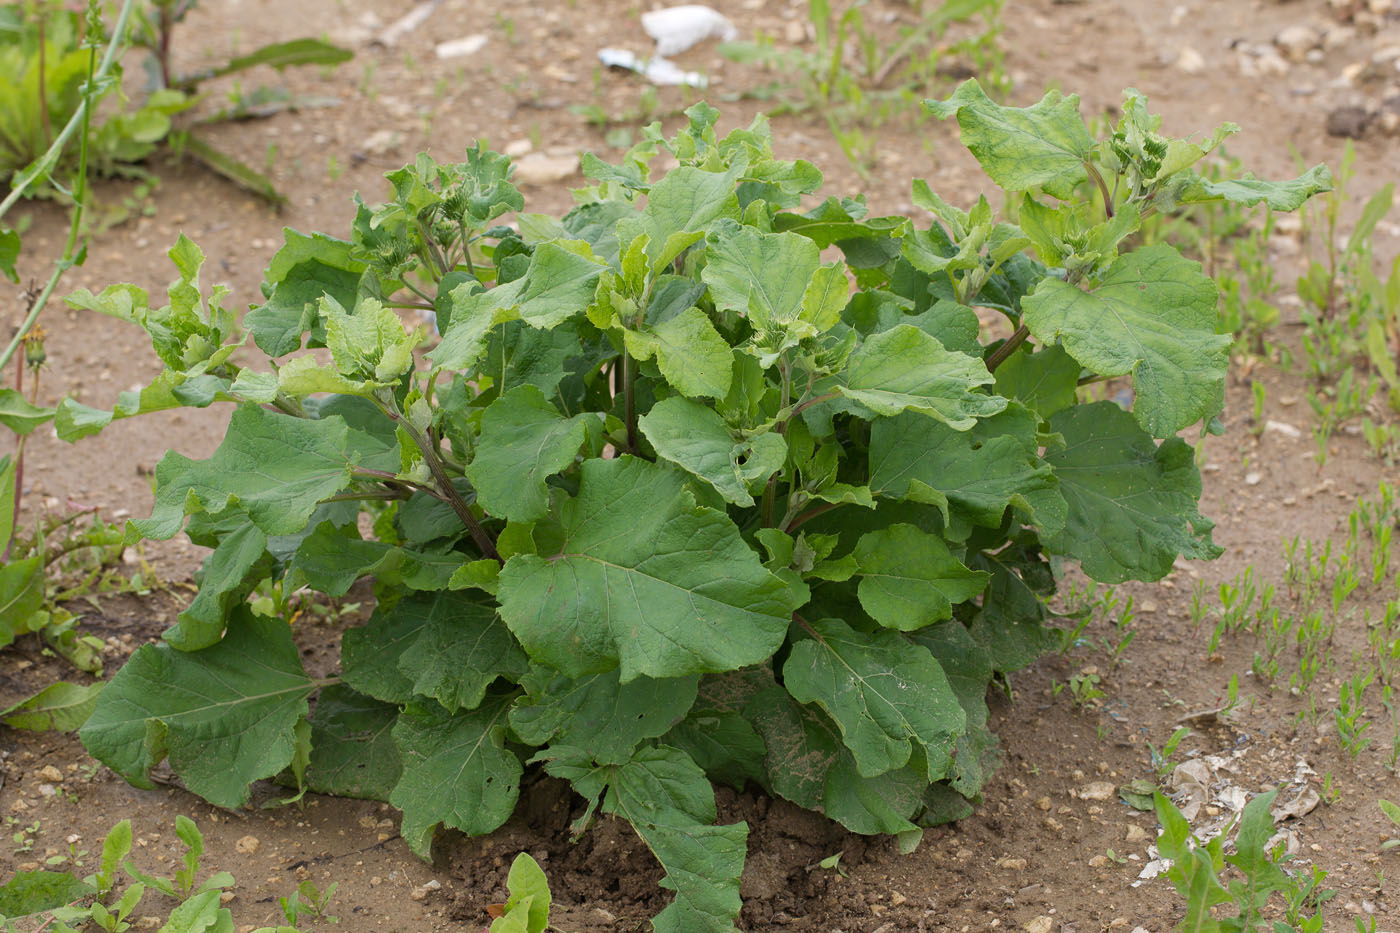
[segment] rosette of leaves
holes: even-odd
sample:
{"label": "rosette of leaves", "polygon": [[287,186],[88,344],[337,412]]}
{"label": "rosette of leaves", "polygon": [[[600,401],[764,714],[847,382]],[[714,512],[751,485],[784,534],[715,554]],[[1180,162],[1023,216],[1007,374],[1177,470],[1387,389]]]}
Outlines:
{"label": "rosette of leaves", "polygon": [[[747,826],[717,824],[712,782],[756,786],[867,834],[893,834],[912,848],[924,827],[966,815],[998,758],[984,694],[1047,647],[1053,558],[1075,561],[1098,581],[1162,578],[1177,559],[1215,557],[1186,429],[1211,423],[1221,404],[1229,338],[1217,332],[1216,285],[1170,246],[1131,247],[1143,215],[1210,196],[1292,207],[1327,184],[1324,169],[1287,183],[1201,181],[1189,167],[1210,145],[1163,139],[1135,94],[1110,141],[1091,139],[1072,99],[1052,95],[1029,109],[999,107],[971,83],[932,109],[956,120],[993,180],[1020,196],[1019,224],[997,220],[984,198],[964,212],[916,182],[915,201],[933,220],[867,216],[863,198],[813,200],[822,177],[810,163],[776,159],[764,120],[719,137],[714,109],[697,104],[674,139],[653,128],[619,166],[585,157],[592,184],[563,218],[525,213],[504,157],[474,149],[460,165],[422,158],[389,176],[394,197],[376,208],[360,203],[351,241],[290,231],[240,332],[198,286],[200,254],[185,242],[172,252],[181,276],[160,310],[129,285],[71,299],[146,327],[167,369],[108,413],[65,401],[56,424],[70,438],[147,409],[235,403],[225,442],[204,462],[169,453],[157,468],[156,508],[136,529],[158,539],[184,532],[210,548],[198,595],[158,645],[141,648],[105,691],[81,735],[92,753],[138,786],[165,757],[191,790],[224,807],[246,803],[251,781],[278,775],[306,789],[387,800],[403,811],[403,837],[425,857],[437,828],[487,834],[510,816],[527,767],[565,779],[587,800],[579,831],[601,812],[628,820],[663,865],[674,900],[654,921],[657,930],[729,930],[737,914]],[[344,632],[338,676],[307,675],[285,620],[254,613],[247,596],[261,583],[338,595],[371,576],[378,605],[367,624]],[[1132,381],[1133,404],[1080,401],[1081,384],[1117,376]],[[436,312],[442,340],[420,357],[426,334],[402,325],[399,309]],[[272,364],[241,369],[227,351],[249,335]],[[664,151],[680,165],[653,178],[651,160]],[[974,308],[1007,319],[997,339]]]}

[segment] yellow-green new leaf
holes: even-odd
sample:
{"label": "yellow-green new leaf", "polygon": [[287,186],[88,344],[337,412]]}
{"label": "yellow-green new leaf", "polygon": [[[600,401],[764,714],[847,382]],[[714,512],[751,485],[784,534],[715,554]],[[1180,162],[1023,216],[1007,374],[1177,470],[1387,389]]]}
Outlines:
{"label": "yellow-green new leaf", "polygon": [[626,329],[623,333],[626,351],[635,359],[645,360],[655,356],[662,374],[670,384],[686,396],[722,399],[729,393],[733,372],[733,352],[728,342],[720,335],[707,315],[697,307],[690,307],[654,327],[646,326],[638,330]]}
{"label": "yellow-green new leaf", "polygon": [[783,467],[788,448],[781,435],[770,432],[744,440],[736,440],[720,415],[706,405],[680,397],[672,397],[656,404],[650,412],[639,420],[639,426],[660,457],[674,463],[713,486],[726,501],[745,507],[755,504],[748,486],[764,480]]}

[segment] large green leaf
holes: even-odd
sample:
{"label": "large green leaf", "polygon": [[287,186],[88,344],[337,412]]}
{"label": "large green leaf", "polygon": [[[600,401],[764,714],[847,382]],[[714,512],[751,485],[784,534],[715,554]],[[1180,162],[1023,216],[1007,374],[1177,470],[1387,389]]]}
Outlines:
{"label": "large green leaf", "polygon": [[642,676],[621,685],[616,670],[573,679],[545,668],[536,668],[522,683],[528,695],[517,702],[510,715],[510,725],[522,741],[538,747],[553,743],[585,749],[598,764],[621,764],[629,760],[640,741],[663,735],[684,717],[695,700],[699,676],[658,680]]}
{"label": "large green leaf", "polygon": [[500,324],[520,319],[537,328],[551,328],[582,312],[592,303],[597,281],[605,267],[582,241],[561,240],[542,243],[536,247],[526,272],[520,278],[484,291],[473,281],[452,288],[450,324],[439,346],[429,354],[437,369],[464,369],[475,363],[486,349],[486,340],[492,328]]}
{"label": "large green leaf", "polygon": [[587,435],[586,414],[565,419],[536,386],[522,385],[508,391],[486,408],[481,417],[481,432],[476,455],[464,472],[476,490],[478,504],[489,514],[518,522],[527,522],[545,517],[549,506],[546,478],[572,465]]}
{"label": "large green leaf", "polygon": [[927,649],[893,632],[859,633],[835,618],[810,622],[809,637],[796,642],[783,668],[784,685],[796,700],[821,706],[837,725],[862,777],[871,777],[903,767],[908,762],[916,744],[923,750],[931,781],[943,777],[951,765],[954,742],[966,729],[966,716],[942,669]]}
{"label": "large green leaf", "polygon": [[358,693],[345,685],[332,685],[319,693],[311,722],[311,755],[305,774],[306,787],[313,792],[385,801],[401,776],[402,763],[391,733],[400,711],[398,706],[378,701]]}
{"label": "large green leaf", "polygon": [[1005,510],[1013,505],[1048,534],[1063,528],[1066,507],[1052,469],[1038,456],[1037,418],[1018,404],[979,422],[969,431],[956,431],[936,421],[910,413],[874,421],[870,441],[870,481],[873,494],[896,498],[913,498],[933,504],[926,490],[936,490],[950,505],[949,537],[964,539],[969,531],[968,523],[994,528],[1001,526]]}
{"label": "large green leaf", "polygon": [[301,38],[264,46],[246,55],[239,56],[212,70],[211,78],[265,65],[279,70],[293,66],[333,66],[350,60],[354,53],[316,38]]}
{"label": "large green leaf", "polygon": [[1333,190],[1333,178],[1325,164],[1317,164],[1295,179],[1278,182],[1248,177],[1215,181],[1199,177],[1180,197],[1181,203],[1220,199],[1249,206],[1265,202],[1272,211],[1295,211],[1316,194]]}
{"label": "large green leaf", "polygon": [[502,616],[532,657],[573,677],[605,671],[620,664],[623,683],[643,674],[660,678],[732,669],[766,660],[782,642],[792,613],[801,598],[787,583],[765,570],[727,515],[695,505],[683,473],[630,457],[584,462],[578,495],[557,505],[564,542],[554,554],[511,556],[501,573],[499,595]]}
{"label": "large green leaf", "polygon": [[765,349],[780,349],[764,341],[763,335],[770,334],[800,338],[815,336],[835,326],[850,291],[843,263],[821,265],[818,244],[797,233],[764,233],[747,226],[726,228],[712,238],[707,250],[707,262],[701,274],[717,307],[746,315]]}
{"label": "large green leaf", "polygon": [[966,717],[965,731],[957,737],[948,778],[953,788],[968,798],[977,795],[997,763],[997,740],[988,727],[989,712],[986,701],[986,695],[993,672],[989,650],[975,641],[961,621],[950,620],[920,630],[908,636],[914,643],[928,650],[944,674]]}
{"label": "large green leaf", "polygon": [[973,391],[974,387],[992,383],[994,378],[982,361],[964,353],[949,351],[935,338],[911,324],[900,324],[893,328],[871,335],[852,353],[843,385],[837,390],[879,415],[892,416],[908,409],[931,416],[958,430],[970,429],[977,418],[993,415],[1006,407],[1006,399]]}
{"label": "large green leaf", "polygon": [[[0,919],[19,920],[33,917],[36,924],[32,929],[46,929],[53,918],[37,916],[97,893],[95,887],[66,872],[40,871],[20,871],[9,877],[0,889]],[[7,924],[7,931],[16,928]]]}
{"label": "large green leaf", "polygon": [[44,560],[41,554],[31,557],[0,563],[0,648],[7,646],[18,636],[32,631],[31,625],[39,625],[39,610],[43,607],[45,594],[44,579]]}
{"label": "large green leaf", "polygon": [[996,671],[1007,672],[1023,669],[1034,662],[1055,644],[1056,633],[1045,624],[1048,614],[1040,592],[1027,583],[1031,571],[1009,558],[1013,548],[1006,548],[996,555],[978,554],[969,559],[972,566],[989,571],[991,578],[982,600],[982,606],[968,625],[969,633],[982,649],[988,653],[989,662]]}
{"label": "large green leaf", "polygon": [[925,100],[924,105],[931,114],[940,119],[955,115],[959,123],[961,140],[973,154],[989,177],[1007,191],[1023,191],[1037,187],[1062,200],[1072,199],[1076,186],[1086,178],[1085,164],[1096,146],[1080,115],[1078,95],[1063,97],[1056,91],[1048,91],[1039,103],[1027,108],[1004,107],[990,100],[975,79],[969,79],[946,101]]}
{"label": "large green leaf", "polygon": [[99,681],[88,685],[80,685],[58,680],[24,700],[0,712],[0,721],[11,728],[33,731],[49,731],[72,732],[81,727],[90,715],[105,684]]}
{"label": "large green leaf", "polygon": [[226,437],[209,460],[193,461],[171,450],[156,466],[156,501],[150,518],[132,523],[147,537],[163,539],[176,535],[187,512],[202,511],[216,515],[237,505],[260,530],[271,536],[301,531],[319,501],[348,487],[353,466],[346,456],[348,429],[342,418],[332,417],[316,421],[292,418],[249,405],[238,408],[232,416]]}
{"label": "large green leaf", "polygon": [[739,888],[748,830],[746,823],[715,827],[714,791],[703,771],[680,750],[667,747],[643,747],[625,764],[592,768],[585,752],[573,748],[548,752],[547,772],[571,780],[578,792],[590,799],[590,809],[601,801],[601,811],[627,819],[667,872],[660,884],[677,892],[675,900],[652,921],[655,933],[732,933],[741,904]]}
{"label": "large green leaf", "polygon": [[168,643],[181,650],[190,651],[208,647],[218,641],[222,634],[226,620],[235,607],[244,601],[258,583],[270,576],[273,569],[273,560],[267,552],[267,537],[258,527],[250,523],[244,523],[221,538],[214,551],[206,558],[202,567],[199,591],[189,605],[179,613],[176,624],[162,635]]}
{"label": "large green leaf", "polygon": [[325,332],[318,313],[320,299],[327,294],[343,307],[353,307],[365,276],[366,263],[352,258],[352,243],[319,233],[306,235],[287,227],[284,231],[285,243],[272,258],[267,269],[263,286],[266,302],[245,314],[244,322],[258,347],[270,357],[282,356],[301,348],[304,334],[310,331],[311,346],[325,345]]}
{"label": "large green leaf", "polygon": [[1101,376],[1132,374],[1136,393],[1134,412],[1141,425],[1155,437],[1168,437],[1195,422],[1213,417],[1223,404],[1230,335],[1218,334],[1217,286],[1200,272],[1199,264],[1184,258],[1171,246],[1159,243],[1117,258],[1096,286],[1086,290],[1055,279],[1045,279],[1023,302],[1025,326],[1042,342],[1060,341],[1076,361]]}
{"label": "large green leaf", "polygon": [[330,521],[323,521],[304,537],[296,549],[288,566],[287,579],[298,585],[304,584],[330,596],[343,596],[360,577],[371,576],[382,585],[402,585],[412,590],[440,590],[448,588],[452,575],[464,562],[465,554],[450,550],[435,551],[401,547],[378,540],[362,540],[355,525],[338,526]]}
{"label": "large green leaf", "polygon": [[390,802],[404,813],[400,832],[412,851],[424,858],[430,857],[432,836],[439,825],[476,835],[489,833],[507,820],[516,805],[522,768],[520,761],[505,745],[507,715],[512,698],[498,696],[473,710],[450,715],[439,706],[431,709],[411,707],[401,715],[392,732],[403,763],[403,774],[390,795]]}
{"label": "large green leaf", "polygon": [[51,420],[55,413],[55,409],[34,406],[19,392],[10,388],[0,388],[0,424],[12,432],[21,436],[26,435]]}
{"label": "large green leaf", "polygon": [[250,782],[275,775],[291,762],[295,748],[293,726],[309,712],[307,698],[317,685],[304,672],[285,621],[254,616],[244,607],[232,614],[224,640],[200,651],[185,653],[164,645],[143,645],[111,680],[79,735],[88,751],[137,787],[152,788],[149,771],[169,754],[171,766],[191,791],[220,807],[238,808],[248,801]]}
{"label": "large green leaf", "polygon": [[517,679],[529,670],[526,656],[492,608],[459,591],[408,595],[388,609],[377,608],[366,627],[349,629],[342,639],[342,665],[345,682],[359,691],[387,703],[406,703],[416,695],[434,697],[448,710],[470,709],[481,703],[487,687],[498,677]]}
{"label": "large green leaf", "polygon": [[940,536],[928,533],[911,524],[896,524],[862,535],[853,553],[861,580],[858,589],[861,605],[880,625],[903,631],[911,631],[950,617],[953,605],[976,596],[986,587],[989,577],[985,572],[970,570],[952,554]]}
{"label": "large green leaf", "polygon": [[728,342],[720,335],[707,315],[697,307],[689,307],[660,323],[637,330],[629,329],[623,332],[626,350],[634,359],[645,360],[655,356],[662,376],[682,394],[694,397],[723,398],[729,391],[733,373],[733,352]]}
{"label": "large green leaf", "polygon": [[709,708],[693,708],[685,718],[661,738],[661,744],[678,748],[687,753],[706,773],[712,781],[724,782],[740,790],[750,780],[761,786],[766,784],[766,773],[762,765],[767,749],[751,723],[738,711]]}
{"label": "large green leaf", "polygon": [[748,487],[764,480],[782,468],[787,455],[787,446],[781,435],[769,432],[742,440],[736,439],[721,416],[713,409],[701,403],[676,396],[657,403],[639,422],[639,426],[660,457],[674,463],[709,483],[726,501],[746,507],[755,505]]}
{"label": "large green leaf", "polygon": [[1114,584],[1128,580],[1156,580],[1169,573],[1178,554],[1191,558],[1210,559],[1222,552],[1209,537],[1212,526],[1196,509],[1202,486],[1191,447],[1175,436],[1157,444],[1128,413],[1107,400],[1062,411],[1051,419],[1051,430],[1064,436],[1065,447],[1047,454],[1069,507],[1065,530],[1044,540],[1047,550],[1078,559],[1090,578]]}
{"label": "large green leaf", "polygon": [[740,216],[740,206],[735,192],[740,169],[734,168],[722,173],[707,171],[691,166],[682,166],[669,172],[649,190],[646,208],[640,213],[623,219],[617,223],[617,239],[625,248],[638,236],[647,236],[645,251],[653,270],[659,270],[697,240],[719,219],[737,220]]}
{"label": "large green leaf", "polygon": [[910,820],[922,806],[922,795],[929,782],[923,768],[913,764],[872,777],[862,777],[849,750],[843,744],[837,727],[819,709],[797,703],[785,689],[775,684],[755,695],[745,707],[745,716],[753,722],[768,751],[764,763],[771,787],[777,794],[805,808],[819,810],[852,831],[866,834],[915,832],[917,828]]}
{"label": "large green leaf", "polygon": [[1042,419],[1047,419],[1055,413],[1076,403],[1081,366],[1057,344],[1032,352],[1013,352],[995,371],[995,389],[998,395],[1017,400],[1036,412]]}

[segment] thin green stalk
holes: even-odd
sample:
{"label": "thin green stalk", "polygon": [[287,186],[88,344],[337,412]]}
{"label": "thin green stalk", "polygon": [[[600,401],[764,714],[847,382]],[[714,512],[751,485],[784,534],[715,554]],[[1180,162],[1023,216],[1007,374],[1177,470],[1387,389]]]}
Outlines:
{"label": "thin green stalk", "polygon": [[987,358],[986,365],[989,372],[993,372],[1029,337],[1029,331],[1026,325],[1022,324],[1002,345]]}
{"label": "thin green stalk", "polygon": [[136,0],[125,0],[110,44],[100,66],[94,69],[96,49],[92,52],[83,100],[74,115],[46,153],[17,179],[11,193],[0,205],[0,218],[40,176],[46,174],[56,162],[63,148],[74,133],[81,129],[78,173],[74,186],[74,203],[73,216],[63,256],[57,261],[54,271],[18,330],[0,357],[0,372],[6,366],[37,321],[61,278],[74,263],[78,238],[81,232],[87,190],[86,177],[90,119],[96,83],[105,77],[119,56],[127,19]]}
{"label": "thin green stalk", "polygon": [[492,540],[451,481],[443,464],[439,453],[428,440],[408,419],[393,411],[388,411],[389,415],[410,437],[423,454],[425,462],[432,474],[442,496],[465,526],[483,555],[503,565],[504,561]]}
{"label": "thin green stalk", "polygon": [[[90,107],[90,97],[86,94],[83,101],[49,148],[41,157],[16,176],[12,183],[12,190],[0,204],[0,217],[4,216],[38,179],[47,175],[55,164],[72,136],[81,125],[85,127]],[[106,78],[125,46],[123,39],[128,19],[136,0],[124,0],[113,34],[112,41],[94,75],[89,79],[89,91],[95,81],[101,81]]]}

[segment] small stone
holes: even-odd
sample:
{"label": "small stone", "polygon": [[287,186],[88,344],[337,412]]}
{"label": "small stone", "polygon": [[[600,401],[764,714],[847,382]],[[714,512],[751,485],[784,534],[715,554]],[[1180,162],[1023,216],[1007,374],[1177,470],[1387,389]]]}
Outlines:
{"label": "small stone", "polygon": [[1048,811],[1051,809],[1052,803],[1048,796],[1043,796],[1035,801],[1036,808],[1044,811]]}
{"label": "small stone", "polygon": [[260,840],[251,835],[245,835],[236,841],[235,846],[236,853],[245,854],[251,854],[256,852],[260,846]]}
{"label": "small stone", "polygon": [[1110,862],[1107,856],[1100,854],[1090,858],[1088,862],[1089,866],[1093,868],[1102,868],[1107,866]]}
{"label": "small stone", "polygon": [[382,882],[382,877],[375,875],[377,876],[372,876],[369,880],[369,886],[374,887],[380,885]]}
{"label": "small stone", "polygon": [[390,129],[381,129],[367,136],[358,149],[369,156],[383,156],[395,151],[402,145],[403,138],[401,133]]}
{"label": "small stone", "polygon": [[784,28],[784,37],[787,43],[794,45],[801,44],[806,41],[807,37],[805,28],[802,22],[795,19],[787,22]]}
{"label": "small stone", "polygon": [[52,765],[48,765],[37,772],[37,776],[42,780],[54,783],[61,783],[63,779],[63,774],[59,769]]}
{"label": "small stone", "polygon": [[905,903],[909,899],[899,891],[893,891],[891,894],[891,906],[899,906]]}
{"label": "small stone", "polygon": [[1200,52],[1191,47],[1187,46],[1181,49],[1175,62],[1177,68],[1187,74],[1193,75],[1199,74],[1205,70],[1207,62]]}
{"label": "small stone", "polygon": [[20,871],[27,872],[38,871],[40,867],[38,861],[30,861],[26,862],[20,863],[18,867]]}
{"label": "small stone", "polygon": [[1052,933],[1054,921],[1050,916],[1041,915],[1036,917],[1029,921],[1024,925],[1024,929],[1029,933]]}
{"label": "small stone", "polygon": [[57,791],[53,784],[46,783],[40,783],[37,789],[41,797],[50,798],[56,795]]}
{"label": "small stone", "polygon": [[1043,825],[1052,832],[1058,834],[1063,832],[1064,828],[1062,823],[1061,823],[1053,817],[1046,817],[1043,822]]}
{"label": "small stone", "polygon": [[422,901],[426,899],[429,894],[441,887],[441,883],[435,879],[422,885],[414,887],[409,896],[415,901]]}
{"label": "small stone", "polygon": [[543,153],[531,153],[516,163],[513,179],[517,184],[536,186],[557,183],[578,173],[580,161],[578,155],[554,156]]}
{"label": "small stone", "polygon": [[161,917],[154,915],[145,915],[138,919],[136,925],[138,929],[154,930],[162,926],[164,922]]}
{"label": "small stone", "polygon": [[1146,840],[1146,833],[1142,827],[1135,825],[1130,825],[1125,834],[1125,840],[1129,843],[1139,843]]}
{"label": "small stone", "polygon": [[474,34],[457,39],[445,41],[437,44],[435,48],[436,57],[443,60],[448,59],[471,56],[482,50],[488,42],[487,36],[483,34]]}
{"label": "small stone", "polygon": [[1104,781],[1095,781],[1079,789],[1078,794],[1079,798],[1083,800],[1104,801],[1112,799],[1116,792],[1116,787],[1112,782]]}
{"label": "small stone", "polygon": [[231,902],[236,896],[235,892],[229,891],[222,891],[219,898],[220,903],[225,905]]}
{"label": "small stone", "polygon": [[1363,136],[1371,118],[1366,109],[1358,106],[1348,106],[1338,108],[1329,113],[1326,122],[1326,132],[1332,136],[1358,139]]}
{"label": "small stone", "polygon": [[1244,481],[1246,485],[1253,486],[1258,485],[1262,480],[1261,474],[1257,472],[1251,472],[1246,474]]}
{"label": "small stone", "polygon": [[528,139],[522,138],[513,140],[506,145],[502,151],[506,155],[514,159],[522,157],[533,151],[534,148],[533,143]]}
{"label": "small stone", "polygon": [[616,922],[616,916],[610,912],[600,907],[595,907],[590,913],[590,917],[595,921],[611,924]]}
{"label": "small stone", "polygon": [[1321,44],[1321,37],[1317,31],[1308,25],[1295,24],[1280,31],[1274,38],[1274,43],[1289,60],[1295,63],[1304,61],[1308,52]]}
{"label": "small stone", "polygon": [[1004,857],[996,861],[996,866],[1003,869],[1014,871],[1022,871],[1026,870],[1028,863],[1026,859],[1020,858]]}

